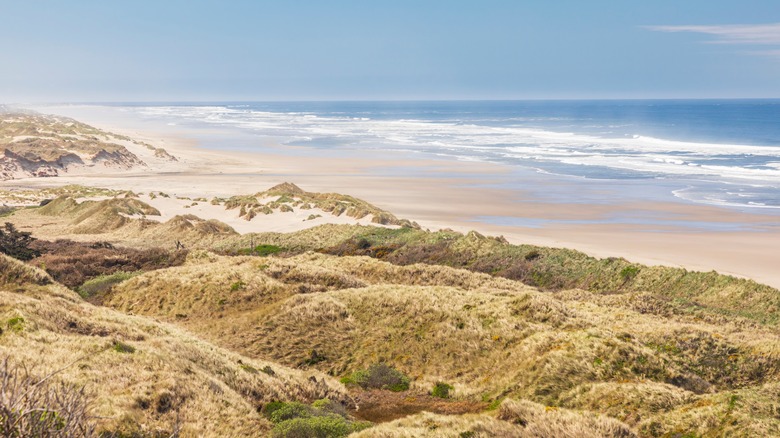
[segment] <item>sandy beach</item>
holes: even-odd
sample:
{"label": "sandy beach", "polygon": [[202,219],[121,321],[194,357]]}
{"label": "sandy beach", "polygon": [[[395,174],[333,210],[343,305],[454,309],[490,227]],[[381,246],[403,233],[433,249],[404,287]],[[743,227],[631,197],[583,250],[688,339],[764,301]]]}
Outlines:
{"label": "sandy beach", "polygon": [[[163,147],[180,161],[127,173],[69,175],[53,178],[6,181],[0,187],[43,187],[78,184],[139,192],[164,191],[174,199],[150,201],[166,218],[178,214],[194,214],[207,219],[220,219],[243,233],[254,231],[291,231],[329,221],[325,219],[308,223],[302,217],[277,215],[273,222],[245,222],[234,212],[201,204],[194,206],[182,198],[207,198],[257,193],[282,182],[292,182],[309,192],[335,192],[355,196],[431,230],[447,228],[465,232],[473,229],[486,235],[502,235],[511,242],[573,248],[598,257],[621,257],[640,263],[683,267],[690,270],[714,270],[780,287],[780,257],[777,251],[780,240],[779,216],[760,209],[748,212],[733,209],[648,198],[613,199],[609,202],[589,202],[586,188],[578,187],[577,181],[519,172],[509,167],[495,164],[415,157],[403,153],[375,155],[356,153],[348,156],[303,148],[266,144],[257,152],[204,149],[201,133],[173,126],[154,125],[127,116],[116,109],[82,106],[37,108],[43,112],[65,115],[97,127]],[[583,191],[583,202],[564,202],[539,194],[558,190]],[[216,127],[209,137],[222,134]]]}

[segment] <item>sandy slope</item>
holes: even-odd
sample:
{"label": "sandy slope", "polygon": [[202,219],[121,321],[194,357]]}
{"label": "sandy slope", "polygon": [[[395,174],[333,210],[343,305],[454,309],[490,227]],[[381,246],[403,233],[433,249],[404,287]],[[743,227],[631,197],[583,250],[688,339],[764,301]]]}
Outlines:
{"label": "sandy slope", "polygon": [[[46,111],[70,116],[103,129],[127,135],[166,149],[180,161],[136,172],[13,181],[9,185],[37,187],[72,183],[145,192],[162,190],[174,197],[208,198],[255,193],[285,181],[294,182],[307,191],[346,193],[368,201],[401,217],[415,221],[425,228],[450,228],[463,231],[474,229],[487,234],[502,234],[511,242],[575,248],[597,256],[622,256],[641,263],[680,266],[697,270],[712,270],[750,278],[780,288],[780,257],[776,249],[780,243],[780,217],[763,211],[746,213],[724,208],[677,202],[637,201],[615,198],[608,202],[563,203],[539,194],[549,190],[579,190],[576,181],[554,187],[540,175],[522,175],[500,165],[419,158],[415,159],[400,154],[379,156],[355,152],[346,157],[302,148],[264,146],[261,153],[217,151],[199,148],[198,138],[206,133],[157,125],[134,119],[119,111],[92,107],[49,107]],[[181,204],[182,213],[212,215],[242,231],[256,231],[230,216],[235,212],[219,212],[201,204],[185,209]],[[307,223],[293,214],[275,217],[265,230],[293,230]],[[492,223],[484,217],[515,217],[519,222],[511,225]],[[651,223],[611,222],[614,217],[652,218]],[[164,206],[161,200],[155,207],[174,215],[174,202]],[[525,190],[500,188],[507,184],[529,188]],[[215,128],[207,134],[217,138],[221,133]]]}

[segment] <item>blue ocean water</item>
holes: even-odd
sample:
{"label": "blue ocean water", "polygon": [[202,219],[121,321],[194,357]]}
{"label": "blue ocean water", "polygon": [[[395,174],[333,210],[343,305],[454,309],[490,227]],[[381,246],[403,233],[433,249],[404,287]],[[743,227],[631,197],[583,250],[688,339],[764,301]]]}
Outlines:
{"label": "blue ocean water", "polygon": [[145,117],[166,120],[169,124],[214,125],[237,130],[282,144],[339,150],[404,151],[468,161],[494,162],[540,172],[601,181],[662,181],[677,197],[694,202],[750,208],[780,208],[780,100],[615,100],[611,101],[457,101],[435,102],[257,102],[135,105],[127,107]]}

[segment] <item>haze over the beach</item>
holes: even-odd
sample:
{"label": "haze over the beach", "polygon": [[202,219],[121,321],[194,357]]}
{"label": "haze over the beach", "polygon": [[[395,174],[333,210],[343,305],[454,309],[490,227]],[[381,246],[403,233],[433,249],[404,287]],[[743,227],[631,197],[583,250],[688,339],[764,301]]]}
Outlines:
{"label": "haze over the beach", "polygon": [[592,1],[521,2],[515,1],[272,2],[268,1],[164,1],[107,2],[78,0],[74,1],[3,2],[4,25],[0,29],[0,45],[5,61],[0,73],[0,102],[13,102],[297,100],[381,100],[603,98],[761,98],[780,97],[780,4],[772,0],[720,1],[664,1],[642,2]]}

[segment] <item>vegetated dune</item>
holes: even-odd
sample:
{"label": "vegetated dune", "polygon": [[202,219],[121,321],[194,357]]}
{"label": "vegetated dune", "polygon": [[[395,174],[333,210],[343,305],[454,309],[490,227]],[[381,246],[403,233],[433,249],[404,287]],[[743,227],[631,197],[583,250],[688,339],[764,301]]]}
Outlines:
{"label": "vegetated dune", "polygon": [[[397,266],[370,258],[309,253],[289,258],[224,257],[205,252],[194,252],[184,265],[142,274],[116,286],[106,302],[115,309],[174,320],[206,338],[251,357],[262,357],[300,368],[315,368],[339,377],[377,362],[389,363],[413,377],[412,391],[427,392],[439,381],[453,384],[455,397],[496,402],[507,397],[540,404],[611,416],[642,435],[655,436],[676,432],[763,436],[780,433],[780,423],[772,397],[780,391],[780,339],[775,328],[737,317],[705,317],[676,308],[687,306],[652,294],[617,290],[605,295],[576,289],[545,293],[516,281],[447,267],[425,265]],[[424,415],[397,422],[413,431],[430,419]]]}
{"label": "vegetated dune", "polygon": [[[273,425],[258,412],[259,407],[274,400],[297,400],[308,402],[326,397],[338,403],[353,403],[341,384],[316,371],[299,371],[267,361],[249,359],[203,341],[178,328],[143,317],[126,315],[107,308],[89,305],[73,292],[56,283],[42,271],[0,255],[0,357],[7,359],[11,365],[1,371],[25,369],[39,381],[53,372],[49,380],[65,383],[65,393],[75,397],[82,387],[90,409],[88,421],[97,423],[97,430],[119,436],[169,436],[177,430],[182,436],[266,436]],[[13,390],[5,384],[3,404],[8,400]]]}
{"label": "vegetated dune", "polygon": [[[432,233],[407,227],[395,229],[331,224],[286,234],[260,233],[242,236],[216,222],[181,216],[163,224],[143,218],[155,214],[154,208],[127,194],[111,194],[110,200],[79,202],[62,196],[42,207],[14,211],[7,219],[41,237],[109,241],[133,247],[169,246],[175,239],[200,250],[191,250],[182,266],[180,259],[148,265],[149,272],[125,272],[121,269],[147,270],[145,261],[110,266],[111,279],[94,279],[107,305],[122,311],[160,318],[184,327],[214,344],[251,358],[343,377],[378,363],[388,363],[411,377],[410,401],[431,392],[437,382],[452,385],[455,400],[497,409],[480,414],[450,415],[419,413],[359,432],[363,436],[667,436],[678,434],[738,436],[780,436],[777,400],[780,393],[780,341],[777,329],[780,291],[748,280],[665,267],[647,267],[619,259],[597,259],[571,250],[508,244],[504,239],[445,231]],[[9,277],[50,280],[41,271],[31,270]],[[42,285],[54,293],[71,294],[62,287]],[[242,253],[274,257],[228,256]],[[352,394],[360,406],[361,393]]]}
{"label": "vegetated dune", "polygon": [[93,168],[110,168],[127,170],[148,165],[137,154],[130,151],[127,147],[133,147],[138,152],[144,152],[144,159],[149,160],[175,161],[177,159],[163,149],[119,135],[106,132],[68,118],[44,115],[28,112],[0,112],[0,180],[28,177],[49,177],[73,171],[84,171]]}
{"label": "vegetated dune", "polygon": [[[306,229],[330,221],[355,223],[360,220],[390,227],[419,228],[415,223],[401,219],[368,203],[348,196],[305,192],[288,182],[252,196],[236,197],[227,200],[213,199],[210,203],[194,201],[189,198],[171,199],[169,195],[159,192],[141,196],[132,192],[93,188],[74,185],[38,191],[0,191],[0,199],[13,205],[22,205],[28,208],[19,208],[6,219],[21,228],[33,231],[37,237],[48,239],[69,239],[83,241],[102,240],[135,247],[168,247],[178,241],[188,247],[215,249],[237,252],[248,247],[252,237],[241,238],[235,230],[222,219],[241,228],[252,218],[257,225],[252,229],[263,230],[267,225],[275,229]],[[273,216],[270,221],[246,214],[247,209],[260,209]],[[189,212],[196,209],[212,219],[204,219]],[[316,212],[315,218],[306,218],[308,212]],[[236,214],[245,219],[237,220]],[[238,213],[230,211],[240,209]]]}
{"label": "vegetated dune", "polygon": [[365,201],[346,195],[335,193],[320,193],[306,192],[294,184],[285,182],[262,192],[245,196],[235,196],[225,200],[216,200],[217,204],[222,202],[227,209],[238,209],[240,217],[250,221],[260,214],[272,214],[275,210],[286,211],[291,211],[294,207],[303,210],[317,210],[337,217],[343,215],[357,219],[362,219],[370,216],[371,222],[376,224],[400,226],[419,229],[419,225],[404,219],[399,219],[391,213],[383,210]]}
{"label": "vegetated dune", "polygon": [[216,220],[204,220],[192,215],[179,215],[163,223],[147,219],[160,214],[158,210],[135,198],[130,193],[122,196],[101,200],[88,200],[79,202],[70,195],[61,196],[38,208],[21,209],[14,212],[6,220],[15,224],[21,229],[32,230],[37,237],[52,239],[70,239],[80,241],[109,241],[135,247],[175,247],[177,241],[186,245],[205,247],[215,246],[226,240],[231,240],[239,235],[229,226]]}

